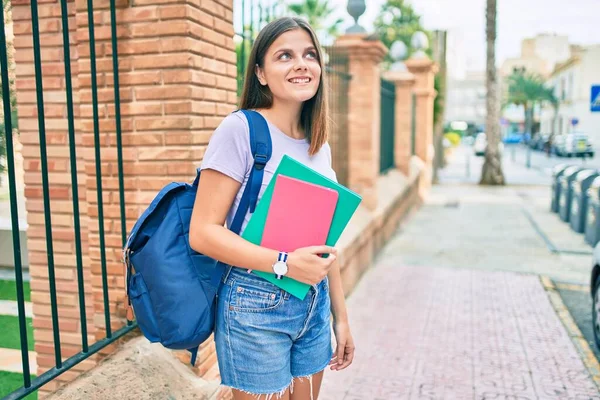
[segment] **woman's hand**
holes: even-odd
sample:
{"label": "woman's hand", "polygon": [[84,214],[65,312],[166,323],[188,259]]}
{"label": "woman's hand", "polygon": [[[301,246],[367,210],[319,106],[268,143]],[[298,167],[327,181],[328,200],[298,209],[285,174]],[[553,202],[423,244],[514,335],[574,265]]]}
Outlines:
{"label": "woman's hand", "polygon": [[346,322],[334,322],[334,332],[337,344],[337,346],[329,365],[331,370],[339,371],[344,369],[352,363],[355,351],[354,342],[350,330],[349,324]]}
{"label": "woman's hand", "polygon": [[[289,253],[287,263],[289,270],[286,276],[301,282],[312,285],[317,284],[325,278],[335,261],[337,254],[337,249],[329,246],[313,246],[299,249],[293,252]],[[320,254],[329,254],[328,258],[322,258]]]}

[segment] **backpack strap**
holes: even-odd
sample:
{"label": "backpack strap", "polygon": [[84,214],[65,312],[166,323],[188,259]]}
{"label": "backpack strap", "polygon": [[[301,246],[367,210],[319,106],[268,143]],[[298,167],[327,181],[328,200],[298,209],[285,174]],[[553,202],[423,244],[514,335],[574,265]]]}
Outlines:
{"label": "backpack strap", "polygon": [[255,209],[263,179],[265,166],[271,157],[272,151],[272,144],[269,129],[266,120],[257,112],[249,110],[241,110],[245,115],[248,121],[251,151],[254,159],[253,165],[248,182],[245,189],[230,229],[234,233],[239,234],[242,225],[247,212],[253,213]]}
{"label": "backpack strap", "polygon": [[[254,212],[263,180],[265,166],[271,157],[272,151],[272,145],[270,133],[266,120],[258,113],[254,111],[241,109],[248,121],[251,151],[254,159],[253,165],[248,182],[246,186],[239,205],[230,228],[234,233],[239,234],[247,211]],[[198,347],[186,349],[190,354],[190,363],[194,367],[199,349],[199,345]],[[217,284],[221,279],[225,268],[216,268],[213,274],[213,284]],[[193,185],[197,187],[200,175],[200,170],[198,167],[196,179],[195,178]],[[231,269],[231,265],[227,268]]]}

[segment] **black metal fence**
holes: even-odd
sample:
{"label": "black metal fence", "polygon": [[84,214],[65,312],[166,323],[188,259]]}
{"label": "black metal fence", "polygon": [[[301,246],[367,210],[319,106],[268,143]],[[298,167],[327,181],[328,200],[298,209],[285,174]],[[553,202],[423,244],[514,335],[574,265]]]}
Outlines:
{"label": "black metal fence", "polygon": [[328,141],[331,147],[332,157],[332,166],[336,173],[338,182],[344,185],[348,185],[348,118],[349,84],[352,77],[349,72],[348,58],[336,50],[335,46],[323,48],[327,54],[326,73],[328,84],[329,111],[331,120],[331,127],[329,139]]}
{"label": "black metal fence", "polygon": [[[87,0],[88,15],[92,93],[96,174],[99,230],[101,253],[102,283],[105,319],[106,337],[92,344],[88,344],[81,233],[77,170],[77,153],[75,135],[70,48],[69,36],[67,0],[60,0],[63,38],[63,48],[67,106],[68,133],[73,209],[79,307],[80,313],[81,352],[64,360],[61,353],[61,336],[57,302],[57,294],[55,277],[51,205],[50,201],[44,108],[44,94],[37,0],[31,0],[31,18],[34,60],[41,171],[44,212],[48,277],[52,322],[55,362],[55,366],[32,380],[29,361],[23,283],[23,267],[19,231],[14,149],[13,138],[13,125],[10,100],[9,75],[6,36],[0,34],[0,56],[5,138],[6,142],[11,222],[15,269],[15,276],[22,361],[23,386],[4,399],[21,399],[118,339],[136,327],[134,322],[114,332],[111,329],[111,319],[109,306],[106,261],[104,251],[103,206],[98,105],[98,86],[96,80],[96,64],[93,10],[92,0]],[[122,240],[124,245],[126,237],[120,110],[119,83],[115,7],[115,0],[110,0],[113,72],[116,116],[116,130]],[[0,21],[0,32],[5,33],[5,25],[3,17]]]}
{"label": "black metal fence", "polygon": [[417,130],[416,121],[416,96],[413,92],[411,99],[411,155],[416,155],[416,128]]}
{"label": "black metal fence", "polygon": [[380,129],[380,171],[382,174],[395,166],[394,158],[395,142],[395,87],[394,83],[381,78],[381,82]]}

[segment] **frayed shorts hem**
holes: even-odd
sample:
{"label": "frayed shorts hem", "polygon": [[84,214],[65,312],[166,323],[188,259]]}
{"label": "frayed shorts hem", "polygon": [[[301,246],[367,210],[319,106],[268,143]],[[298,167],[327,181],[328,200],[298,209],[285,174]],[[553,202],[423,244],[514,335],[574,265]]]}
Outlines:
{"label": "frayed shorts hem", "polygon": [[273,398],[281,398],[288,388],[293,393],[293,385],[294,379],[311,379],[313,375],[324,371],[329,363],[329,361],[324,365],[318,369],[314,372],[302,375],[293,376],[289,383],[282,388],[278,390],[256,392],[244,389],[240,387],[236,387],[227,383],[222,381],[221,385],[229,388],[235,390],[254,396],[258,398],[265,395],[267,400]]}

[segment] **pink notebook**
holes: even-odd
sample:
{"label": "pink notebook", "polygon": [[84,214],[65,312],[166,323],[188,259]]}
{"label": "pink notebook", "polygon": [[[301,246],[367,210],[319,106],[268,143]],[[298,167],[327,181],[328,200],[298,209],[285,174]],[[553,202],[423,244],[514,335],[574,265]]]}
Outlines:
{"label": "pink notebook", "polygon": [[272,198],[265,224],[261,245],[278,251],[291,252],[299,248],[325,244],[337,204],[339,193],[335,190],[331,189],[286,176],[277,175]]}

